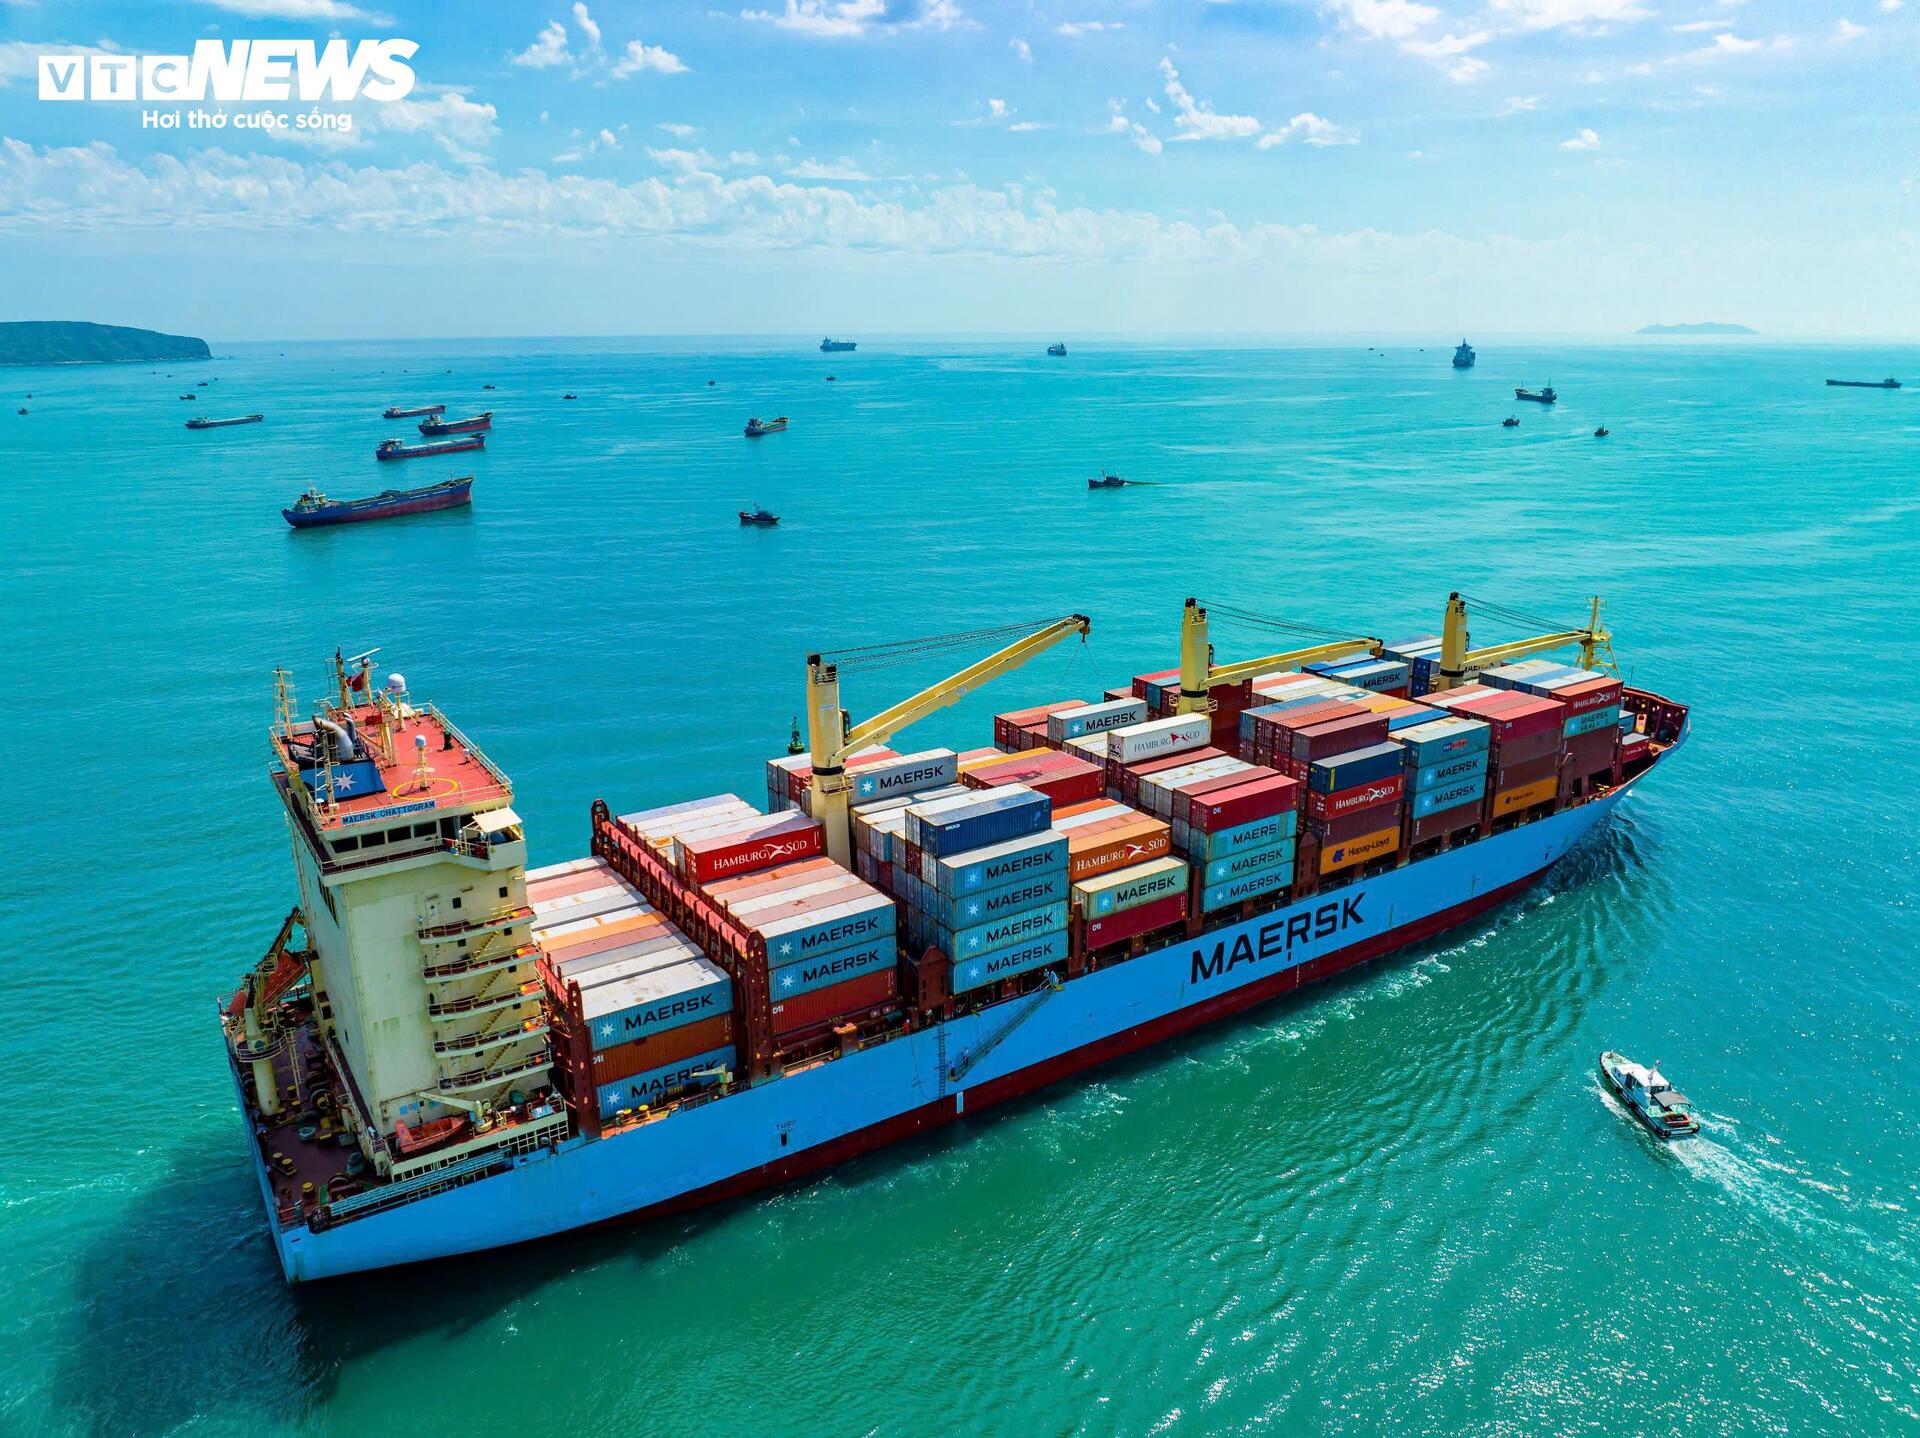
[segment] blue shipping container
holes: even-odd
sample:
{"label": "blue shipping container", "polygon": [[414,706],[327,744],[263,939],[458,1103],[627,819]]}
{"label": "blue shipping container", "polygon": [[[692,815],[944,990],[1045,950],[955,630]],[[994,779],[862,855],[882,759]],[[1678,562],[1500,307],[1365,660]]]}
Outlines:
{"label": "blue shipping container", "polygon": [[1196,859],[1202,862],[1211,862],[1229,855],[1251,849],[1271,847],[1282,839],[1293,837],[1297,832],[1298,816],[1296,811],[1288,810],[1280,814],[1212,833],[1190,833],[1189,838]]}
{"label": "blue shipping container", "polygon": [[621,1110],[658,1102],[679,1091],[717,1082],[718,1075],[706,1071],[731,1067],[734,1049],[727,1046],[708,1051],[699,1055],[598,1087],[600,1115],[604,1120]]}
{"label": "blue shipping container", "polygon": [[1296,853],[1296,839],[1290,836],[1276,845],[1265,849],[1245,851],[1220,858],[1207,864],[1203,874],[1202,888],[1211,888],[1226,884],[1235,879],[1277,868],[1291,869]]}
{"label": "blue shipping container", "polygon": [[1068,861],[1068,842],[1065,834],[1044,830],[1039,833],[939,860],[932,864],[933,887],[946,894],[980,892],[1000,887],[1017,879],[1058,870],[1065,872]]}
{"label": "blue shipping container", "polygon": [[1463,754],[1486,750],[1490,745],[1491,729],[1485,722],[1460,716],[1447,716],[1401,731],[1396,740],[1407,750],[1409,768],[1423,768]]}
{"label": "blue shipping container", "polygon": [[1412,815],[1416,820],[1430,813],[1440,812],[1472,802],[1484,793],[1486,779],[1483,773],[1475,778],[1414,795]]}
{"label": "blue shipping container", "polygon": [[1566,719],[1562,730],[1566,737],[1571,738],[1610,727],[1618,727],[1619,715],[1618,706],[1608,706]]}
{"label": "blue shipping container", "polygon": [[1008,787],[984,793],[980,803],[924,819],[909,808],[909,835],[926,853],[937,857],[962,853],[1042,831],[1050,825],[1051,805],[1046,796],[1017,786]]}
{"label": "blue shipping container", "polygon": [[1415,771],[1411,788],[1415,794],[1485,775],[1489,757],[1488,750],[1482,750],[1440,762]]}
{"label": "blue shipping container", "polygon": [[1067,905],[1062,902],[1046,905],[1026,912],[997,919],[981,925],[958,931],[936,927],[936,942],[952,959],[973,958],[1050,934],[1064,931],[1067,920]]}
{"label": "blue shipping container", "polygon": [[1248,874],[1202,891],[1201,911],[1208,912],[1286,887],[1292,882],[1293,866],[1289,863],[1258,873]]}
{"label": "blue shipping container", "polygon": [[928,913],[942,927],[965,929],[1004,916],[1018,913],[1049,903],[1064,902],[1068,896],[1067,868],[1062,863],[1048,872],[1024,874],[990,889],[959,895],[929,894]]}
{"label": "blue shipping container", "polygon": [[1392,776],[1400,772],[1404,762],[1404,750],[1398,743],[1383,742],[1311,762],[1308,776],[1310,789],[1322,793],[1335,793]]}
{"label": "blue shipping container", "polygon": [[831,952],[818,955],[772,970],[769,976],[769,991],[774,1002],[861,975],[894,964],[898,954],[895,934],[891,933]]}
{"label": "blue shipping container", "polygon": [[1053,963],[1065,961],[1068,951],[1068,937],[1063,931],[990,954],[954,961],[951,967],[951,987],[956,994]]}

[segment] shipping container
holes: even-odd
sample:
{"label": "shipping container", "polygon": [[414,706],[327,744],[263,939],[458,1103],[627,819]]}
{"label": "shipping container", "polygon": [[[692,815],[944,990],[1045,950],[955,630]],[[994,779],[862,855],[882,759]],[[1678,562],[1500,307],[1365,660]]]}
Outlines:
{"label": "shipping container", "polygon": [[821,853],[824,833],[818,823],[803,816],[787,813],[775,816],[761,816],[755,821],[703,838],[690,838],[679,842],[681,871],[690,879],[700,883]]}
{"label": "shipping container", "polygon": [[775,999],[770,1008],[774,1033],[778,1037],[890,1004],[895,997],[897,966],[891,966],[843,982],[809,991],[785,1000]]}
{"label": "shipping container", "polygon": [[1395,772],[1390,777],[1376,780],[1330,793],[1309,791],[1306,798],[1306,813],[1311,820],[1326,821],[1401,803],[1405,787],[1405,772]]}
{"label": "shipping container", "polygon": [[956,995],[1054,963],[1064,962],[1069,951],[1068,937],[1063,931],[1044,935],[988,953],[977,954],[953,960],[951,968],[951,986]]}
{"label": "shipping container", "polygon": [[1148,717],[1145,700],[1129,697],[1118,700],[1108,700],[1098,704],[1058,711],[1048,716],[1048,734],[1057,744],[1088,735],[1144,722]]}
{"label": "shipping container", "polygon": [[769,993],[775,1000],[784,1000],[820,988],[839,984],[882,968],[892,968],[899,960],[895,932],[890,928],[876,937],[864,938],[831,951],[817,953],[801,960],[769,969]]}
{"label": "shipping container", "polygon": [[1557,773],[1559,762],[1557,756],[1550,755],[1515,763],[1499,762],[1494,772],[1490,787],[1497,794],[1504,791],[1533,784],[1539,781],[1553,778]]}
{"label": "shipping container", "polygon": [[1088,917],[1102,917],[1157,900],[1171,893],[1186,891],[1188,870],[1185,862],[1169,857],[1115,870],[1074,883],[1072,892],[1082,914]]}
{"label": "shipping container", "polygon": [[1387,856],[1398,850],[1400,837],[1399,827],[1395,826],[1342,841],[1331,842],[1322,847],[1320,859],[1320,873],[1324,876],[1355,865]]}
{"label": "shipping container", "polygon": [[1227,906],[1289,888],[1293,880],[1293,864],[1290,858],[1286,863],[1261,871],[1246,873],[1203,890],[1201,896],[1201,911],[1207,914]]}
{"label": "shipping container", "polygon": [[1569,739],[1605,729],[1618,730],[1620,713],[1617,704],[1575,714],[1565,720],[1562,732]]}
{"label": "shipping container", "polygon": [[1214,758],[1161,771],[1140,779],[1137,806],[1158,818],[1170,821],[1174,816],[1175,792],[1188,783],[1241,773],[1254,767],[1232,756],[1222,755]]}
{"label": "shipping container", "polygon": [[1062,902],[1068,898],[1069,886],[1064,860],[1047,872],[1026,874],[992,888],[957,895],[937,893],[930,894],[926,912],[938,926],[956,929],[971,927],[993,919],[1025,911],[1043,904]]}
{"label": "shipping container", "polygon": [[1197,831],[1207,833],[1238,827],[1298,808],[1303,785],[1283,774],[1270,773],[1234,788],[1212,792],[1196,800],[1190,807],[1190,827]]}
{"label": "shipping container", "polygon": [[1455,706],[1456,711],[1485,721],[1491,726],[1495,742],[1527,738],[1544,731],[1559,732],[1563,717],[1561,707],[1552,701],[1513,692],[1502,694],[1472,697]]}
{"label": "shipping container", "polygon": [[1227,855],[1206,864],[1199,881],[1203,888],[1213,888],[1238,878],[1276,868],[1292,869],[1297,847],[1296,839],[1290,836],[1264,849],[1249,850]]}
{"label": "shipping container", "polygon": [[1392,824],[1397,830],[1399,817],[1403,810],[1402,804],[1394,803],[1331,819],[1315,819],[1309,816],[1303,821],[1304,829],[1318,839],[1323,847],[1340,844],[1360,838],[1373,831]]}
{"label": "shipping container", "polygon": [[659,1104],[682,1093],[717,1082],[720,1070],[730,1070],[734,1060],[734,1047],[726,1045],[696,1056],[609,1083],[599,1085],[596,1089],[600,1118],[610,1119],[621,1111]]}
{"label": "shipping container", "polygon": [[941,931],[941,947],[953,958],[972,958],[1065,930],[1068,908],[1065,903],[1054,903],[961,930]]}
{"label": "shipping container", "polygon": [[1410,682],[1412,668],[1408,662],[1388,659],[1374,659],[1345,664],[1329,672],[1328,676],[1369,691],[1382,692],[1407,688]]}
{"label": "shipping container", "polygon": [[1493,752],[1492,766],[1517,764],[1546,757],[1557,759],[1563,751],[1566,741],[1556,729],[1549,729],[1524,738],[1501,740]]}
{"label": "shipping container", "polygon": [[1104,794],[1105,780],[1104,762],[1090,762],[1085,758],[1051,750],[1036,750],[999,757],[1001,762],[977,767],[962,776],[967,784],[976,790],[1018,784],[1043,795],[1055,806],[1085,802]]}
{"label": "shipping container", "polygon": [[1579,683],[1555,688],[1549,696],[1561,703],[1569,715],[1581,714],[1591,710],[1611,707],[1617,710],[1622,701],[1624,690],[1622,680],[1599,675]]}
{"label": "shipping container", "polygon": [[1406,751],[1408,765],[1418,770],[1462,755],[1485,751],[1489,747],[1491,730],[1484,721],[1461,715],[1448,715],[1400,730],[1394,736]]}
{"label": "shipping container", "polygon": [[1235,768],[1182,784],[1174,793],[1172,816],[1177,838],[1189,825],[1196,806],[1203,803],[1210,795],[1241,787],[1261,779],[1273,777],[1276,771],[1240,761]]}
{"label": "shipping container", "polygon": [[581,1008],[575,1016],[588,1031],[595,1049],[632,1041],[646,1034],[713,1016],[731,1010],[731,979],[705,957],[693,957],[673,965],[613,982],[582,989]]}
{"label": "shipping container", "polygon": [[1410,832],[1410,843],[1418,844],[1453,833],[1479,826],[1482,811],[1481,796],[1476,795],[1471,802],[1414,818]]}
{"label": "shipping container", "polygon": [[1495,793],[1493,800],[1493,812],[1496,817],[1521,811],[1553,800],[1557,792],[1557,779],[1548,778],[1535,783]]}
{"label": "shipping container", "polygon": [[1022,786],[1011,784],[962,799],[943,800],[931,805],[914,804],[908,807],[907,837],[927,854],[937,857],[952,855],[1040,832],[1048,827],[1051,806],[1045,797]]}
{"label": "shipping container", "polygon": [[960,895],[993,890],[1017,881],[1063,870],[1067,862],[1068,838],[1054,829],[946,857],[934,859],[934,873],[928,881],[939,894]]}
{"label": "shipping container", "polygon": [[1109,755],[1123,764],[1131,764],[1146,759],[1182,753],[1207,746],[1211,733],[1210,721],[1205,714],[1150,721],[1108,731]]}
{"label": "shipping container", "polygon": [[952,750],[934,749],[896,757],[861,767],[856,771],[849,765],[853,801],[859,803],[940,787],[954,783],[957,777],[958,756]]}
{"label": "shipping container", "polygon": [[1415,794],[1412,801],[1411,812],[1416,821],[1438,812],[1444,812],[1462,805],[1477,805],[1486,788],[1486,776],[1483,772],[1469,778]]}
{"label": "shipping container", "polygon": [[1416,793],[1447,787],[1485,774],[1489,763],[1489,753],[1485,749],[1449,758],[1411,772],[1410,790]]}
{"label": "shipping container", "polygon": [[1271,847],[1295,835],[1299,816],[1295,810],[1289,808],[1283,812],[1235,826],[1210,832],[1194,830],[1190,839],[1190,854],[1196,861],[1209,863],[1242,851]]}
{"label": "shipping container", "polygon": [[1312,760],[1308,768],[1308,788],[1324,795],[1368,784],[1391,777],[1398,779],[1404,767],[1404,750],[1396,742],[1382,742]]}
{"label": "shipping container", "polygon": [[1183,921],[1187,913],[1187,896],[1185,891],[1165,896],[1150,903],[1099,918],[1084,918],[1082,926],[1082,947],[1090,950],[1125,941]]}
{"label": "shipping container", "polygon": [[637,1040],[592,1052],[589,1073],[592,1083],[599,1086],[690,1059],[702,1054],[731,1047],[733,1042],[732,1014],[724,1013],[653,1033]]}
{"label": "shipping container", "polygon": [[1384,742],[1389,731],[1385,718],[1364,712],[1296,731],[1292,734],[1289,749],[1290,758],[1302,764],[1308,764],[1316,759]]}
{"label": "shipping container", "polygon": [[768,966],[775,967],[892,935],[898,923],[894,899],[862,885],[867,891],[826,906],[762,922],[742,921],[765,941]]}
{"label": "shipping container", "polygon": [[1163,822],[1142,816],[1138,820],[1123,822],[1094,834],[1070,835],[1069,876],[1075,882],[1116,869],[1164,857],[1170,852],[1170,827]]}
{"label": "shipping container", "polygon": [[1082,699],[1066,699],[994,716],[993,731],[995,747],[1012,752],[1018,747],[1017,730],[1038,723],[1043,727],[1051,714],[1062,710],[1085,707],[1086,701]]}

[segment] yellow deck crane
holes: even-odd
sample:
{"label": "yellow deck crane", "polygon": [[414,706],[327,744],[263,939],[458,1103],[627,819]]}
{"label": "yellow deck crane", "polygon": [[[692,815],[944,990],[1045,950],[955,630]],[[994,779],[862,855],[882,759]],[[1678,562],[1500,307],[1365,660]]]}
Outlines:
{"label": "yellow deck crane", "polygon": [[1211,711],[1210,689],[1265,674],[1296,669],[1306,664],[1331,661],[1358,655],[1379,655],[1383,644],[1377,639],[1363,636],[1327,641],[1316,645],[1223,666],[1213,665],[1207,610],[1197,599],[1186,599],[1182,625],[1179,714]]}
{"label": "yellow deck crane", "polygon": [[[1601,622],[1602,599],[1591,596],[1589,624],[1585,627],[1544,633],[1534,637],[1475,650],[1469,648],[1467,599],[1456,591],[1449,596],[1443,624],[1441,664],[1433,686],[1438,690],[1447,690],[1463,682],[1467,673],[1569,645],[1579,645],[1581,668],[1594,668],[1603,650],[1608,669],[1615,668],[1610,633]],[[1511,613],[1505,617],[1530,623],[1527,616]]]}
{"label": "yellow deck crane", "polygon": [[[840,700],[839,664],[817,653],[807,656],[807,709],[812,771],[810,782],[810,813],[823,824],[828,856],[851,869],[849,806],[851,785],[845,771],[846,757],[862,748],[883,741],[936,710],[955,703],[984,684],[1020,666],[1073,634],[1085,639],[1091,627],[1088,617],[1076,614],[1048,622],[970,666],[850,728]],[[892,661],[907,654],[949,647],[964,640],[1008,633],[1005,628],[877,647]]]}

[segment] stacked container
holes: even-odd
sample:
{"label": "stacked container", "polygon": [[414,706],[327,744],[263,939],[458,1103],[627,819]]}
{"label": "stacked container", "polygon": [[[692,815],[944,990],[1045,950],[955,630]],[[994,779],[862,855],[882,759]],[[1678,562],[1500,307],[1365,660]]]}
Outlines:
{"label": "stacked container", "polygon": [[1491,729],[1485,722],[1462,715],[1444,715],[1399,731],[1395,737],[1403,751],[1408,797],[1408,845],[1414,845],[1480,826],[1489,774]]}
{"label": "stacked container", "polygon": [[[1406,783],[1403,746],[1386,739],[1387,721],[1383,716],[1369,716],[1373,728],[1367,729],[1364,721],[1346,720],[1296,734],[1295,760],[1305,769],[1307,826],[1318,842],[1318,873],[1323,876],[1391,854],[1399,848]],[[1314,753],[1347,741],[1347,735],[1371,741],[1329,753]]]}
{"label": "stacked container", "polygon": [[[766,761],[767,787],[767,813],[777,813],[786,809],[801,807],[812,775],[811,755],[803,754],[785,755]],[[875,744],[854,752],[847,760],[845,767],[850,775],[868,766],[901,757],[889,748]]]}
{"label": "stacked container", "polygon": [[1418,635],[1382,646],[1382,657],[1407,662],[1410,672],[1409,697],[1418,698],[1433,691],[1434,683],[1441,661],[1442,641],[1438,635]]}
{"label": "stacked container", "polygon": [[1562,713],[1559,704],[1517,692],[1477,684],[1457,687],[1429,699],[1438,707],[1488,723],[1490,731],[1488,818],[1497,820],[1554,804],[1558,797],[1560,764],[1564,746]]}
{"label": "stacked container", "polygon": [[1589,670],[1553,665],[1542,660],[1488,670],[1482,677],[1486,684],[1549,699],[1562,705],[1566,754],[1562,769],[1570,778],[1583,779],[1601,772],[1610,774],[1621,760],[1620,749],[1623,685],[1619,679]]}
{"label": "stacked container", "polygon": [[547,995],[548,1022],[555,1039],[555,1060],[576,1103],[601,1121],[623,1110],[657,1103],[715,1079],[734,1063],[731,981],[694,943],[599,859],[584,859],[529,872],[526,885],[535,916],[532,929],[542,952],[538,967]]}
{"label": "stacked container", "polygon": [[994,716],[994,746],[1006,752],[1017,752],[1048,746],[1048,721],[1053,713],[1087,707],[1085,700],[1068,699]]}
{"label": "stacked container", "polygon": [[1189,785],[1177,798],[1176,820],[1186,838],[1186,849],[1192,869],[1193,904],[1200,913],[1212,912],[1289,887],[1293,879],[1296,855],[1298,808],[1302,785],[1270,768],[1251,766],[1221,782]]}
{"label": "stacked container", "polygon": [[[1202,750],[1209,750],[1212,727],[1210,717],[1204,714],[1151,720],[1107,732],[1106,779],[1108,794],[1129,803],[1136,802],[1139,777],[1151,767],[1184,757],[1187,763],[1200,759]],[[1219,756],[1223,751],[1212,750],[1212,756]]]}
{"label": "stacked container", "polygon": [[1066,838],[1068,848],[1070,881],[1077,882],[1118,869],[1168,856],[1171,851],[1170,826],[1122,802],[1104,798],[1055,810],[1051,827]]}
{"label": "stacked container", "polygon": [[1068,805],[1099,797],[1105,790],[1105,768],[1068,752],[1042,749],[1010,754],[997,754],[994,760],[968,766],[960,781],[972,789],[990,789],[1018,783],[1046,796],[1053,804]]}

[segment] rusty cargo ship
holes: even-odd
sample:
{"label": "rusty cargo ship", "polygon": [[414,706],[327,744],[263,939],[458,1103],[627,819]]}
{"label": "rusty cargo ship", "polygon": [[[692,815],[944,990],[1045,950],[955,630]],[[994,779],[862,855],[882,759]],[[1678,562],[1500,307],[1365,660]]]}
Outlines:
{"label": "rusty cargo ship", "polygon": [[[995,717],[992,746],[900,752],[887,746],[899,731],[1089,627],[1085,617],[962,637],[1011,641],[951,678],[850,727],[838,691],[855,654],[807,661],[808,742],[769,762],[762,803],[724,794],[622,811],[595,799],[587,854],[532,870],[508,777],[397,674],[376,685],[369,658],[336,660],[328,699],[302,716],[286,672],[277,672],[271,774],[291,834],[299,898],[265,956],[220,1008],[229,1061],[279,1263],[291,1282],[457,1255],[691,1207],[781,1183],[963,1118],[1461,925],[1525,891],[1593,830],[1687,737],[1687,707],[1617,679],[1597,599],[1585,625],[1475,650],[1458,594],[1439,634],[1390,643],[1360,635],[1233,664],[1214,663],[1206,606],[1187,601],[1178,668]],[[1543,656],[1577,648],[1577,665]]]}

